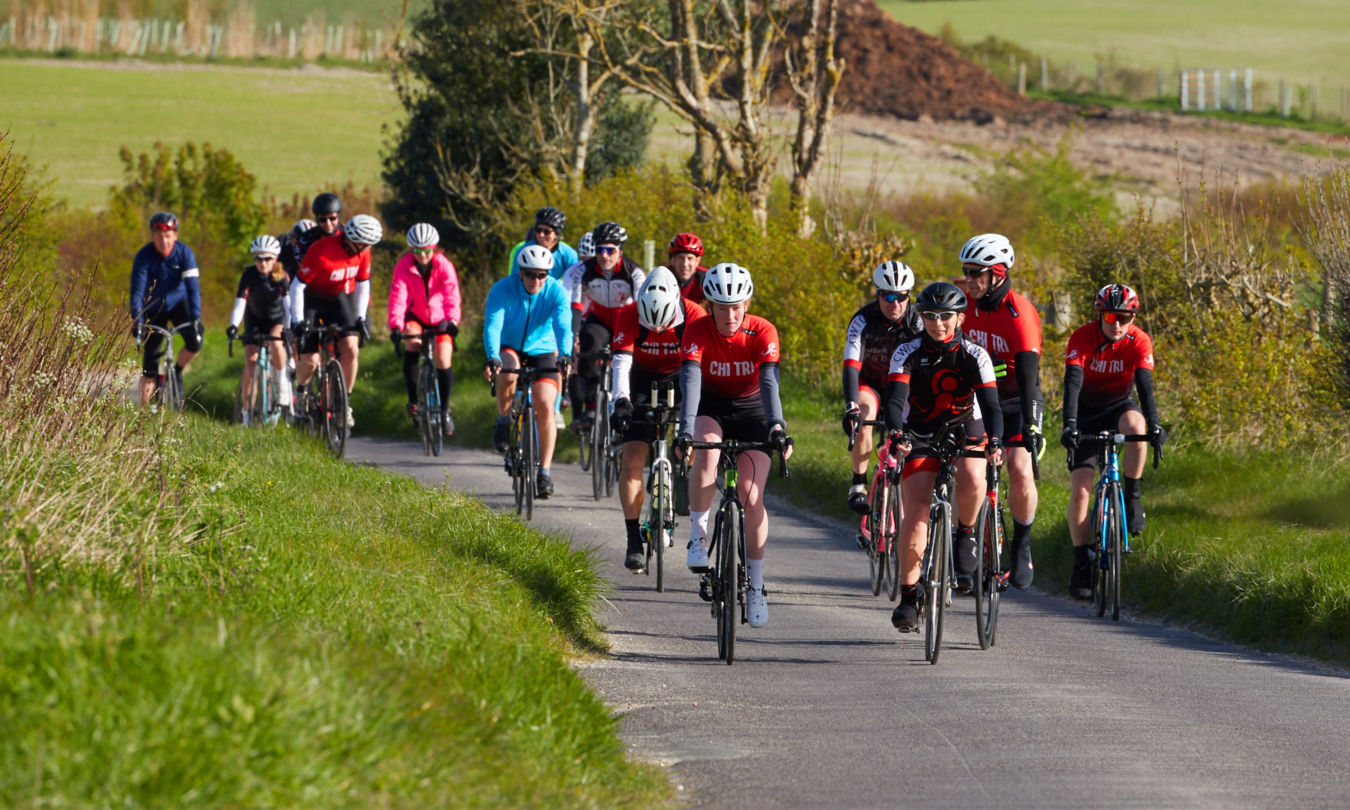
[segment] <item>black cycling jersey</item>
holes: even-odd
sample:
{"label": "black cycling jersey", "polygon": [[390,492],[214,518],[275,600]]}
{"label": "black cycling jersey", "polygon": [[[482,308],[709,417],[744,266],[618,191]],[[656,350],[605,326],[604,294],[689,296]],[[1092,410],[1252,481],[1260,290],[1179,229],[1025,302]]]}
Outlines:
{"label": "black cycling jersey", "polygon": [[247,315],[251,323],[275,323],[289,321],[283,302],[289,290],[291,280],[285,276],[279,281],[275,281],[259,272],[254,264],[246,266],[241,276],[237,291],[236,298],[245,298]]}
{"label": "black cycling jersey", "polygon": [[[888,429],[901,429],[922,434],[934,434],[948,426],[968,424],[974,417],[974,403],[978,401],[986,432],[990,436],[1001,436],[1003,427],[992,364],[988,354],[983,348],[968,340],[958,330],[948,343],[938,343],[927,335],[901,344],[893,355],[888,378],[885,418]],[[907,418],[904,413],[906,402],[910,405]]]}
{"label": "black cycling jersey", "polygon": [[922,323],[916,307],[909,303],[900,320],[892,322],[886,319],[878,302],[874,300],[857,311],[847,329],[843,373],[843,389],[845,402],[857,403],[859,394],[859,383],[866,384],[880,395],[884,394],[892,355],[901,343],[914,339],[922,334]]}

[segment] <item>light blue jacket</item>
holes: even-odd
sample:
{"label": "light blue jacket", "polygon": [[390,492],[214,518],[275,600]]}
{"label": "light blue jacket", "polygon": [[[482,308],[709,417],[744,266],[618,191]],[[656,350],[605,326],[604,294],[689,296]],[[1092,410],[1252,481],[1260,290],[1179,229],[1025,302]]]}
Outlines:
{"label": "light blue jacket", "polygon": [[[567,268],[579,261],[579,255],[573,247],[560,240],[557,246],[553,249],[554,265],[550,272],[551,277],[561,280]],[[512,248],[508,273],[515,273],[518,269],[516,264],[519,252],[525,246],[538,243],[533,238],[518,243]]]}
{"label": "light blue jacket", "polygon": [[493,285],[486,300],[484,318],[483,343],[487,359],[500,361],[501,348],[511,348],[524,355],[545,354],[555,352],[564,357],[570,356],[573,343],[569,300],[562,284],[552,277],[546,279],[540,292],[530,296],[526,293],[520,275],[514,272]]}

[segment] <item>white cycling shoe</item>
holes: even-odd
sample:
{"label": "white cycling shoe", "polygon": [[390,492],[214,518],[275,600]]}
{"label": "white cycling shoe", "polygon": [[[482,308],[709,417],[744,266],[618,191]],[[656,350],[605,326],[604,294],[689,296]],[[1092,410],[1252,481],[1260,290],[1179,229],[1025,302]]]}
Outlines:
{"label": "white cycling shoe", "polygon": [[707,571],[710,567],[710,561],[707,549],[702,542],[694,541],[691,540],[688,547],[687,560],[687,566],[693,573],[702,573]]}
{"label": "white cycling shoe", "polygon": [[761,628],[767,623],[769,616],[766,594],[764,588],[756,589],[752,587],[747,591],[747,622],[753,628]]}

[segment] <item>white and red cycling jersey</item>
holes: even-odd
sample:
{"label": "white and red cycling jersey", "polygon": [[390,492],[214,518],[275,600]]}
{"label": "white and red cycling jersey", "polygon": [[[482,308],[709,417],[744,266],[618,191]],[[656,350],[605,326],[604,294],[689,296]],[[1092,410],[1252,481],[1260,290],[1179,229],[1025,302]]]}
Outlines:
{"label": "white and red cycling jersey", "polygon": [[318,240],[306,251],[296,277],[306,285],[306,296],[327,300],[335,299],[340,295],[354,293],[357,282],[371,280],[370,250],[363,250],[355,255],[350,255],[344,246],[342,235],[338,233]]}
{"label": "white and red cycling jersey", "polygon": [[614,331],[616,314],[624,308],[633,306],[636,293],[647,276],[641,267],[627,257],[622,257],[621,263],[608,273],[601,271],[595,258],[589,259],[572,266],[564,280],[564,286],[570,290],[572,295],[572,308],[582,315],[592,317]]}
{"label": "white and red cycling jersey", "polygon": [[771,322],[759,316],[747,314],[737,332],[729,338],[717,332],[715,318],[705,317],[693,323],[685,330],[681,350],[681,360],[700,364],[703,398],[715,397],[737,399],[758,395],[760,390],[759,366],[768,363],[777,364],[780,359],[780,346],[777,330]]}
{"label": "white and red cycling jersey", "polygon": [[681,298],[682,306],[674,323],[668,328],[658,332],[643,328],[638,321],[636,307],[622,310],[618,313],[611,348],[615,355],[626,353],[632,355],[633,365],[645,374],[662,376],[675,374],[679,370],[682,360],[681,356],[682,336],[691,325],[707,317],[705,310],[697,304],[686,298]]}

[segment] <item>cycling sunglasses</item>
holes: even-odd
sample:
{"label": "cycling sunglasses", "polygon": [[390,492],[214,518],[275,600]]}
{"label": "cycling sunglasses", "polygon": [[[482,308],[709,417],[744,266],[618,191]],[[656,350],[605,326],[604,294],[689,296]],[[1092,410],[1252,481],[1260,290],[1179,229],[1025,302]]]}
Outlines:
{"label": "cycling sunglasses", "polygon": [[1130,324],[1135,318],[1137,314],[1129,312],[1122,312],[1106,311],[1101,313],[1103,320],[1107,323],[1118,324]]}
{"label": "cycling sunglasses", "polygon": [[429,247],[427,248],[412,248],[412,253],[420,255],[430,255],[436,252],[434,248]]}
{"label": "cycling sunglasses", "polygon": [[549,274],[546,272],[529,272],[521,270],[521,274],[523,278],[537,281],[542,280],[547,278]]}
{"label": "cycling sunglasses", "polygon": [[924,320],[946,322],[955,317],[957,313],[949,311],[925,311],[920,314]]}
{"label": "cycling sunglasses", "polygon": [[909,297],[908,293],[886,292],[878,292],[879,298],[887,303],[893,304],[902,301],[907,301]]}
{"label": "cycling sunglasses", "polygon": [[597,254],[609,255],[617,252],[618,248],[614,246],[606,245],[601,245],[596,247]]}

